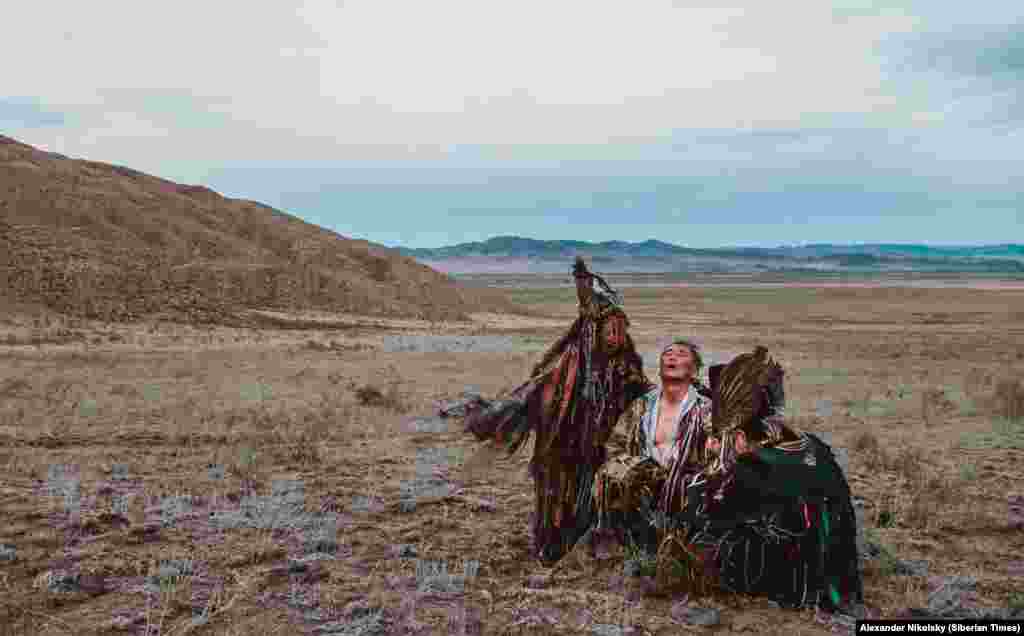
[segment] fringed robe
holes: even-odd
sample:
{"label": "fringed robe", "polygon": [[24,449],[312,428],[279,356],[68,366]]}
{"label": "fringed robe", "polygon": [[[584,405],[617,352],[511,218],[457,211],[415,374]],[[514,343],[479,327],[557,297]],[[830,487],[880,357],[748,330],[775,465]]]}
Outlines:
{"label": "fringed robe", "polygon": [[617,307],[595,303],[581,308],[581,313],[568,332],[549,350],[528,381],[488,407],[469,416],[465,426],[479,439],[492,439],[514,454],[533,432],[537,435],[529,472],[535,481],[536,510],[532,528],[536,547],[547,561],[556,560],[570,548],[590,524],[592,486],[595,474],[607,457],[605,446],[620,416],[631,402],[649,390],[652,386],[643,373],[641,360],[628,336],[624,347],[613,357],[608,356],[599,340],[600,324],[614,314],[625,321],[625,315]]}
{"label": "fringed robe", "polygon": [[656,387],[639,399],[623,417],[629,439],[623,453],[613,458],[601,468],[594,485],[594,497],[598,527],[610,528],[631,536],[634,542],[651,549],[656,547],[657,529],[665,526],[665,522],[679,513],[685,501],[685,489],[690,480],[705,468],[704,446],[711,421],[711,399],[701,392],[707,390],[694,384],[690,389],[676,425],[675,440],[664,465],[654,458],[653,434],[656,429],[661,389]]}
{"label": "fringed robe", "polygon": [[687,542],[702,554],[707,568],[722,588],[742,593],[764,595],[787,607],[817,606],[830,610],[864,600],[856,540],[856,517],[848,484],[829,446],[813,434],[798,435],[786,428],[783,432],[786,441],[739,456],[727,457],[706,481],[697,479],[688,490],[690,516]]}

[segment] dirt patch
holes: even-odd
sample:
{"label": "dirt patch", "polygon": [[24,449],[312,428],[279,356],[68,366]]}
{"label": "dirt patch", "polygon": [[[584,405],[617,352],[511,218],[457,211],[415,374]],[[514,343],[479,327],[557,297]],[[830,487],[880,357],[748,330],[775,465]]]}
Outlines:
{"label": "dirt patch", "polygon": [[[151,321],[125,325],[66,318],[10,317],[0,327],[0,624],[15,633],[154,634],[255,633],[523,633],[678,633],[689,628],[672,617],[714,616],[723,632],[830,633],[834,626],[809,613],[782,611],[756,599],[716,598],[680,605],[681,599],[646,596],[622,557],[568,563],[554,573],[534,561],[528,527],[533,489],[525,468],[530,449],[513,458],[482,454],[456,423],[434,417],[438,409],[468,390],[491,396],[522,381],[536,357],[575,317],[573,305],[554,294],[529,306],[553,318],[489,315],[470,321],[437,321],[306,313],[285,314],[315,323],[302,330],[219,326],[207,328]],[[867,603],[882,616],[929,604],[930,577],[971,576],[976,582],[967,601],[985,609],[1014,604],[1022,543],[1022,452],[1018,439],[1016,378],[1024,378],[1024,360],[1017,357],[1022,297],[1009,291],[817,289],[810,310],[804,298],[746,290],[625,289],[634,337],[652,374],[661,342],[680,335],[698,339],[710,364],[764,343],[787,370],[787,417],[839,447],[875,555],[864,563]],[[62,329],[83,334],[74,341],[43,337],[34,345],[19,340]],[[925,325],[924,318],[940,313],[944,320]],[[856,328],[885,323],[892,331]]]}

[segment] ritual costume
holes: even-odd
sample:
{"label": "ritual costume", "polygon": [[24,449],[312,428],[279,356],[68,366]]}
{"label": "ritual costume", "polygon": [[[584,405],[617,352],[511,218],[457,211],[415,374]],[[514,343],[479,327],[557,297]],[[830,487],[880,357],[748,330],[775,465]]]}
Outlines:
{"label": "ritual costume", "polygon": [[[687,503],[679,521],[679,528],[664,540],[659,551],[659,568],[664,555],[673,555],[686,561],[692,582],[712,583],[718,588],[746,594],[763,595],[786,607],[818,606],[829,611],[864,600],[856,545],[856,521],[850,488],[829,446],[812,433],[799,433],[787,425],[779,411],[783,373],[778,364],[768,358],[766,348],[759,347],[727,364],[708,369],[712,391],[712,435],[721,445],[704,472],[692,480],[687,489]],[[744,434],[747,449],[737,449],[738,431]]]}
{"label": "ritual costume", "polygon": [[600,471],[594,485],[595,530],[612,530],[619,538],[650,552],[657,550],[658,530],[665,527],[664,521],[680,508],[685,498],[685,485],[704,468],[704,443],[711,426],[711,393],[697,381],[692,381],[673,429],[673,437],[660,449],[654,442],[662,396],[661,387],[654,387],[639,399],[623,416],[628,441],[623,453],[611,458]]}
{"label": "ritual costume", "polygon": [[[566,334],[553,345],[534,368],[529,380],[498,400],[487,402],[466,417],[466,428],[479,439],[494,440],[510,453],[516,452],[533,433],[536,437],[529,471],[535,482],[536,505],[533,526],[534,545],[544,563],[553,563],[569,550],[590,525],[593,508],[591,498],[594,475],[607,458],[606,444],[619,418],[633,400],[648,392],[652,385],[643,373],[642,360],[625,330],[629,323],[619,297],[601,277],[588,271],[582,259],[577,258],[572,272],[577,282],[579,315]],[[621,346],[609,347],[604,336],[605,328],[622,330]]]}

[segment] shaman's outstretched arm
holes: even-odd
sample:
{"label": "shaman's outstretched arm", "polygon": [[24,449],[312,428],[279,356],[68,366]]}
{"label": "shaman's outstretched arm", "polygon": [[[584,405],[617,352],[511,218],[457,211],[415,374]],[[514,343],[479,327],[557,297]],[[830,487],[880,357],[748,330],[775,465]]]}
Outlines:
{"label": "shaman's outstretched arm", "polygon": [[533,368],[531,372],[531,378],[535,378],[545,372],[551,365],[566,349],[570,341],[574,339],[578,333],[582,319],[580,316],[573,324],[568,331],[553,344],[550,346],[541,359]]}

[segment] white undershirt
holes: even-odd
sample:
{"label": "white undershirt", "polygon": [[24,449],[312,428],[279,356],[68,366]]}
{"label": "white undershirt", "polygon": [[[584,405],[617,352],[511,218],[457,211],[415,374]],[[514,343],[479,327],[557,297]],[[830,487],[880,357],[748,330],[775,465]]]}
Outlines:
{"label": "white undershirt", "polygon": [[653,409],[648,412],[647,420],[644,425],[646,440],[646,454],[654,459],[661,465],[667,468],[676,455],[679,430],[679,424],[696,401],[696,392],[693,388],[689,387],[678,416],[672,426],[669,438],[661,445],[656,445],[655,440],[659,416],[660,405],[663,394],[660,390]]}

